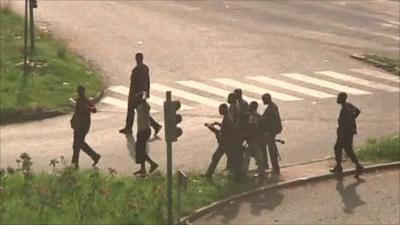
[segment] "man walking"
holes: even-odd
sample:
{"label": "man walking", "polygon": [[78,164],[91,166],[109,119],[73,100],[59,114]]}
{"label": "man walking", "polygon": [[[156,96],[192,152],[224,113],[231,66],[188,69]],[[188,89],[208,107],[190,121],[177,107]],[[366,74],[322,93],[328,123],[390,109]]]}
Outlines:
{"label": "man walking", "polygon": [[[218,143],[218,146],[212,157],[211,163],[210,164],[205,175],[207,178],[212,179],[212,176],[220,160],[225,153],[227,156],[227,161],[231,161],[231,156],[230,152],[234,149],[232,149],[233,144],[232,144],[234,137],[234,126],[233,121],[229,113],[227,104],[221,104],[219,107],[219,113],[223,116],[222,123],[205,124],[209,129],[213,131],[216,135]],[[213,126],[216,125],[220,126],[219,130]]]}
{"label": "man walking", "polygon": [[356,176],[360,175],[363,169],[358,160],[353,150],[353,137],[357,132],[356,118],[358,117],[361,112],[358,108],[347,102],[347,94],[343,92],[338,94],[337,101],[338,104],[341,104],[341,109],[338,120],[337,139],[334,148],[335,154],[336,166],[329,170],[333,173],[342,173],[342,168],[341,164],[342,158],[342,150],[344,149],[348,156],[356,166]]}
{"label": "man walking", "polygon": [[93,104],[86,98],[85,93],[85,87],[80,85],[77,89],[78,99],[76,100],[75,111],[71,120],[70,119],[71,126],[74,130],[74,134],[72,164],[74,168],[79,168],[79,154],[81,149],[92,158],[93,162],[92,166],[96,166],[101,156],[101,155],[97,153],[85,142],[85,138],[90,128],[91,120],[90,113],[96,113],[97,111]]}
{"label": "man walking", "polygon": [[153,161],[149,156],[146,151],[146,146],[148,141],[151,134],[150,125],[150,105],[147,103],[145,93],[139,93],[135,96],[135,100],[138,104],[137,108],[138,114],[138,125],[137,138],[135,148],[136,155],[135,157],[136,163],[140,164],[141,168],[133,174],[136,175],[145,176],[147,172],[145,166],[146,161],[151,165],[149,173],[151,173],[158,168],[158,164]]}
{"label": "man walking", "polygon": [[[129,94],[128,99],[128,106],[126,120],[125,128],[122,129],[118,132],[126,134],[132,134],[132,128],[134,120],[135,112],[138,105],[138,101],[135,101],[135,97],[138,93],[145,92],[146,94],[146,98],[150,98],[150,81],[149,70],[148,66],[143,63],[143,59],[144,57],[142,53],[137,53],[135,57],[137,65],[133,70],[131,74],[131,78]],[[156,136],[161,129],[162,126],[159,124],[150,116],[150,124],[153,128],[155,132],[154,135]]]}
{"label": "man walking", "polygon": [[280,175],[280,169],[278,161],[278,155],[279,155],[276,143],[275,138],[277,134],[281,133],[282,129],[281,119],[280,116],[278,106],[273,102],[270,94],[268,92],[262,96],[262,100],[264,104],[268,106],[265,110],[262,116],[265,135],[266,135],[266,141],[268,148],[269,153],[272,166],[272,175]]}

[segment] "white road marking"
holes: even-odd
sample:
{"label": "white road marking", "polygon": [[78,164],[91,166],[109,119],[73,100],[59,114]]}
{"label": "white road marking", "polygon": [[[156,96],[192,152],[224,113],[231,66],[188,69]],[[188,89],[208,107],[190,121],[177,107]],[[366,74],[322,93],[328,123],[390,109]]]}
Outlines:
{"label": "white road marking", "polygon": [[356,95],[360,95],[371,94],[370,92],[346,86],[316,78],[309,76],[297,73],[287,73],[285,74],[280,74],[283,76],[300,81],[308,83],[327,88],[335,90],[341,92],[345,92]]}
{"label": "white road marking", "polygon": [[213,81],[236,88],[240,88],[249,92],[260,94],[270,93],[273,97],[274,98],[284,101],[293,101],[302,100],[302,98],[300,98],[278,92],[273,91],[249,84],[226,78],[219,78],[217,79],[213,79]]}
{"label": "white road marking", "polygon": [[400,22],[389,20],[390,21],[385,21],[387,22],[394,25],[400,26]]}
{"label": "white road marking", "polygon": [[[112,86],[107,89],[116,93],[128,96],[129,94],[129,88],[128,88],[125,86],[120,85],[118,86]],[[158,106],[163,106],[164,101],[165,101],[164,99],[153,95],[151,95],[149,99],[146,100],[151,104],[160,105]],[[184,104],[181,104],[181,110],[189,110],[194,108]]]}
{"label": "white road marking", "polygon": [[270,85],[279,87],[285,89],[300,93],[314,97],[319,98],[331,98],[336,96],[327,93],[308,88],[293,84],[283,81],[264,76],[250,76],[252,77],[247,77],[247,78]]}
{"label": "white road marking", "polygon": [[[108,96],[104,97],[101,101],[101,103],[103,103],[114,106],[119,108],[126,109],[127,109],[127,103],[128,102],[124,101],[111,97]],[[151,109],[150,113],[154,113],[158,112],[158,111]]]}
{"label": "white road marking", "polygon": [[314,72],[317,74],[323,75],[329,77],[340,80],[353,83],[371,88],[377,89],[390,92],[399,92],[400,90],[400,89],[395,87],[384,84],[383,84],[376,82],[363,79],[345,74],[335,72],[331,71],[321,71],[319,72]]}
{"label": "white road marking", "polygon": [[366,75],[374,77],[391,81],[398,83],[400,83],[400,77],[393,75],[392,75],[382,72],[374,70],[372,70],[364,68],[360,68],[358,69],[350,69],[350,71]]}
{"label": "white road marking", "polygon": [[151,90],[153,91],[163,92],[170,91],[172,92],[172,96],[177,96],[181,98],[187,99],[187,100],[195,102],[209,106],[214,107],[218,107],[221,103],[212,99],[208,98],[198,95],[188,92],[178,89],[174,88],[161,84],[157,83],[153,83],[151,86]]}
{"label": "white road marking", "polygon": [[[226,98],[232,92],[230,92],[226,90],[209,85],[197,81],[193,81],[191,80],[189,81],[175,81],[178,83],[182,85],[205,92],[209,93]],[[259,102],[262,100],[258,100],[247,96],[243,96],[244,99],[249,102],[254,101]]]}

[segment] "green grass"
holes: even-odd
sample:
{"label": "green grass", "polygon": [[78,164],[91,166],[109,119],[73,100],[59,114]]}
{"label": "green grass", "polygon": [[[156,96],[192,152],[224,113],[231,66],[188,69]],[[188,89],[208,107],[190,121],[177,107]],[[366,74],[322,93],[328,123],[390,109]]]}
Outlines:
{"label": "green grass", "polygon": [[[376,62],[378,62],[383,65],[375,65],[378,66],[385,70],[398,76],[400,76],[400,59],[396,59],[383,56],[374,54],[367,54],[364,56],[368,59],[371,59],[375,61]],[[373,64],[375,64],[374,62]]]}
{"label": "green grass", "polygon": [[400,138],[398,134],[394,136],[386,137],[379,139],[369,139],[366,145],[360,148],[357,153],[360,159],[364,161],[379,162],[383,162],[400,161]]}
{"label": "green grass", "polygon": [[102,84],[101,80],[92,72],[86,64],[81,61],[79,57],[71,53],[61,44],[53,39],[49,35],[36,30],[36,50],[28,74],[24,76],[23,67],[23,54],[24,38],[23,19],[19,16],[7,9],[3,8],[0,11],[1,20],[0,45],[1,58],[0,56],[0,67],[1,71],[0,80],[0,122],[6,122],[17,118],[19,115],[36,111],[54,109],[66,112],[72,110],[68,105],[68,99],[75,96],[75,92],[77,85],[81,84],[86,86],[88,95],[93,96],[101,90]]}
{"label": "green grass", "polygon": [[[17,172],[2,172],[1,177],[0,193],[2,202],[0,210],[0,224],[138,224],[165,224],[166,218],[166,177],[159,172],[144,178],[135,178],[131,176],[116,175],[111,173],[107,174],[94,169],[83,171],[78,171],[65,166],[58,169],[57,167],[48,173],[34,173],[29,169],[30,165],[23,163],[27,160],[21,160],[22,168]],[[187,214],[218,199],[255,187],[256,183],[253,179],[247,178],[239,182],[233,180],[226,175],[220,174],[216,176],[213,183],[196,174],[189,174],[187,189],[184,193],[184,205],[183,214]],[[175,208],[177,204],[175,191],[174,196]],[[176,192],[176,181],[173,188]]]}

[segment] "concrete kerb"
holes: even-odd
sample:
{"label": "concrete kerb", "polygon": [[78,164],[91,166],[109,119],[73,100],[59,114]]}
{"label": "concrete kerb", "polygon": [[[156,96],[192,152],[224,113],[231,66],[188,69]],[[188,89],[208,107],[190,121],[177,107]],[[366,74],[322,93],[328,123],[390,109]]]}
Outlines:
{"label": "concrete kerb", "polygon": [[[15,123],[22,122],[26,122],[30,121],[41,120],[50,118],[63,115],[65,115],[68,113],[58,110],[49,110],[47,111],[34,112],[32,113],[22,114],[13,119],[4,122],[2,125]],[[96,96],[91,99],[96,103],[97,103],[103,98],[104,94],[104,90],[98,92]]]}
{"label": "concrete kerb", "polygon": [[[329,172],[328,173],[321,175],[310,177],[299,178],[270,185],[262,186],[255,189],[243,192],[229,197],[218,201],[216,201],[207,206],[198,209],[194,211],[191,215],[184,217],[180,219],[180,225],[189,224],[204,215],[218,208],[223,206],[250,196],[264,191],[276,189],[280,189],[289,187],[298,186],[303,184],[315,182],[332,178],[337,177],[337,175]],[[385,163],[373,165],[365,167],[364,173],[368,173],[379,170],[392,169],[396,168],[400,168],[400,161],[396,161],[398,162]],[[350,169],[343,171],[343,176],[347,176],[355,174],[355,169]]]}

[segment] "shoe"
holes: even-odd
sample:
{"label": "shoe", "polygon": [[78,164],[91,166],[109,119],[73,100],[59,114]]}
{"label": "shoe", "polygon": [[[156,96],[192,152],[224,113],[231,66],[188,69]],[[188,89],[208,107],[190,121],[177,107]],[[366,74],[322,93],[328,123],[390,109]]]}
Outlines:
{"label": "shoe", "polygon": [[154,137],[156,137],[160,131],[162,127],[163,126],[159,125],[158,126],[154,128]]}
{"label": "shoe", "polygon": [[158,164],[154,163],[151,165],[151,167],[149,173],[151,173],[155,171],[158,167]]}
{"label": "shoe", "polygon": [[92,166],[95,167],[99,161],[101,157],[101,155],[99,154],[97,154],[96,158],[95,158],[93,163]]}
{"label": "shoe", "polygon": [[132,129],[124,128],[120,130],[119,129],[119,133],[128,134],[132,134]]}
{"label": "shoe", "polygon": [[357,178],[363,173],[364,169],[365,168],[360,165],[357,165],[356,167],[355,174],[356,179]]}
{"label": "shoe", "polygon": [[341,174],[343,171],[342,167],[338,166],[335,166],[335,167],[328,170],[332,173]]}
{"label": "shoe", "polygon": [[146,171],[141,169],[137,171],[132,174],[142,176],[146,174]]}

